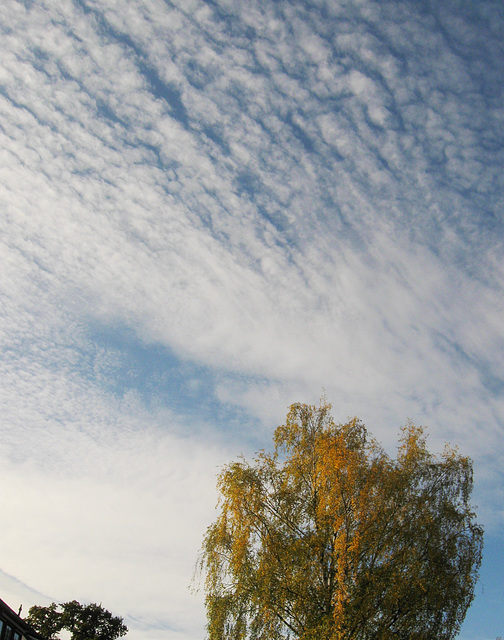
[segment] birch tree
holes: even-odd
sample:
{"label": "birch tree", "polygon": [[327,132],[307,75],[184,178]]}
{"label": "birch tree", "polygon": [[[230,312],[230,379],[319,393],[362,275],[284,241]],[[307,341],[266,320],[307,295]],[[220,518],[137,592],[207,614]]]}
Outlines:
{"label": "birch tree", "polygon": [[244,458],[225,466],[218,478],[220,500],[217,520],[206,531],[200,562],[205,574],[208,640],[432,640],[454,639],[472,600],[482,554],[483,530],[476,522],[470,499],[472,487],[472,462],[448,446],[439,458],[428,451],[423,429],[409,423],[402,431],[396,459],[390,458],[357,418],[343,424],[334,423],[328,403],[318,407],[300,404],[292,404],[285,423],[275,431],[273,453],[260,452],[251,465]]}

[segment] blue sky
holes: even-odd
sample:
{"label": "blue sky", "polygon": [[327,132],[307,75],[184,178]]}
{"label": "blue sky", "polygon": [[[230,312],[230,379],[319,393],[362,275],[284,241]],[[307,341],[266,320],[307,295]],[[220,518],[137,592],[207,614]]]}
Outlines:
{"label": "blue sky", "polygon": [[346,0],[3,0],[0,4],[0,338],[1,480],[0,595],[14,608],[58,600],[96,601],[126,618],[132,640],[196,640],[204,636],[203,598],[187,590],[204,531],[215,516],[215,478],[220,464],[270,445],[272,433],[294,401],[316,403],[325,389],[338,422],[357,414],[391,453],[405,420],[429,426],[431,448],[438,452],[447,440],[475,460],[475,502],[487,535],[481,585],[460,635],[461,640],[491,640],[504,634],[503,552],[504,520],[504,322],[504,8],[500,0],[396,1]]}

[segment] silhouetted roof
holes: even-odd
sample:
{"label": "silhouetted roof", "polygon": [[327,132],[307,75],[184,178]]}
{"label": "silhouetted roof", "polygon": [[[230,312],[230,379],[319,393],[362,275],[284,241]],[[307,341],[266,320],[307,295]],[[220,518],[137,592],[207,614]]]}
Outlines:
{"label": "silhouetted roof", "polygon": [[28,640],[45,640],[45,638],[37,632],[32,629],[29,624],[25,621],[7,605],[4,601],[0,599],[0,619],[1,619],[15,630],[21,633]]}

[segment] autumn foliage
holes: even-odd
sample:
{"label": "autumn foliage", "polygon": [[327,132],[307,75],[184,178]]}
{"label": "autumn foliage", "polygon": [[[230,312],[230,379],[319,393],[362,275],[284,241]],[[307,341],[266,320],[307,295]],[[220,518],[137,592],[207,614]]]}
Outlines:
{"label": "autumn foliage", "polygon": [[251,465],[243,459],[225,466],[217,482],[221,497],[218,518],[207,530],[200,565],[204,569],[209,640],[278,640],[291,637],[306,640],[446,640],[454,638],[472,600],[481,558],[483,534],[471,508],[472,464],[448,446],[439,458],[428,452],[422,428],[409,424],[403,429],[396,460],[390,458],[356,418],[343,425],[334,424],[329,405],[322,403],[320,407],[293,404],[284,425],[275,430],[273,454],[261,452]]}

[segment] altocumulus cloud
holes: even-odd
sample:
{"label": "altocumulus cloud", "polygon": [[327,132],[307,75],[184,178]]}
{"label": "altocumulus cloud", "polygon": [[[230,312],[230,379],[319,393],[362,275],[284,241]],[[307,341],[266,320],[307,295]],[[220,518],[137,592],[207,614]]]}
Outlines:
{"label": "altocumulus cloud", "polygon": [[[447,439],[475,458],[479,513],[492,537],[502,528],[503,317],[503,144],[504,18],[500,2],[321,1],[183,1],[5,0],[0,7],[0,218],[1,302],[2,513],[7,524],[0,538],[4,589],[32,604],[39,598],[100,600],[127,617],[132,637],[200,638],[203,606],[187,592],[197,548],[215,501],[213,486],[218,465],[240,452],[263,447],[291,401],[316,401],[324,387],[338,420],[357,413],[389,448],[406,418],[428,424],[435,449]],[[471,630],[468,638],[502,635],[502,629]]]}

